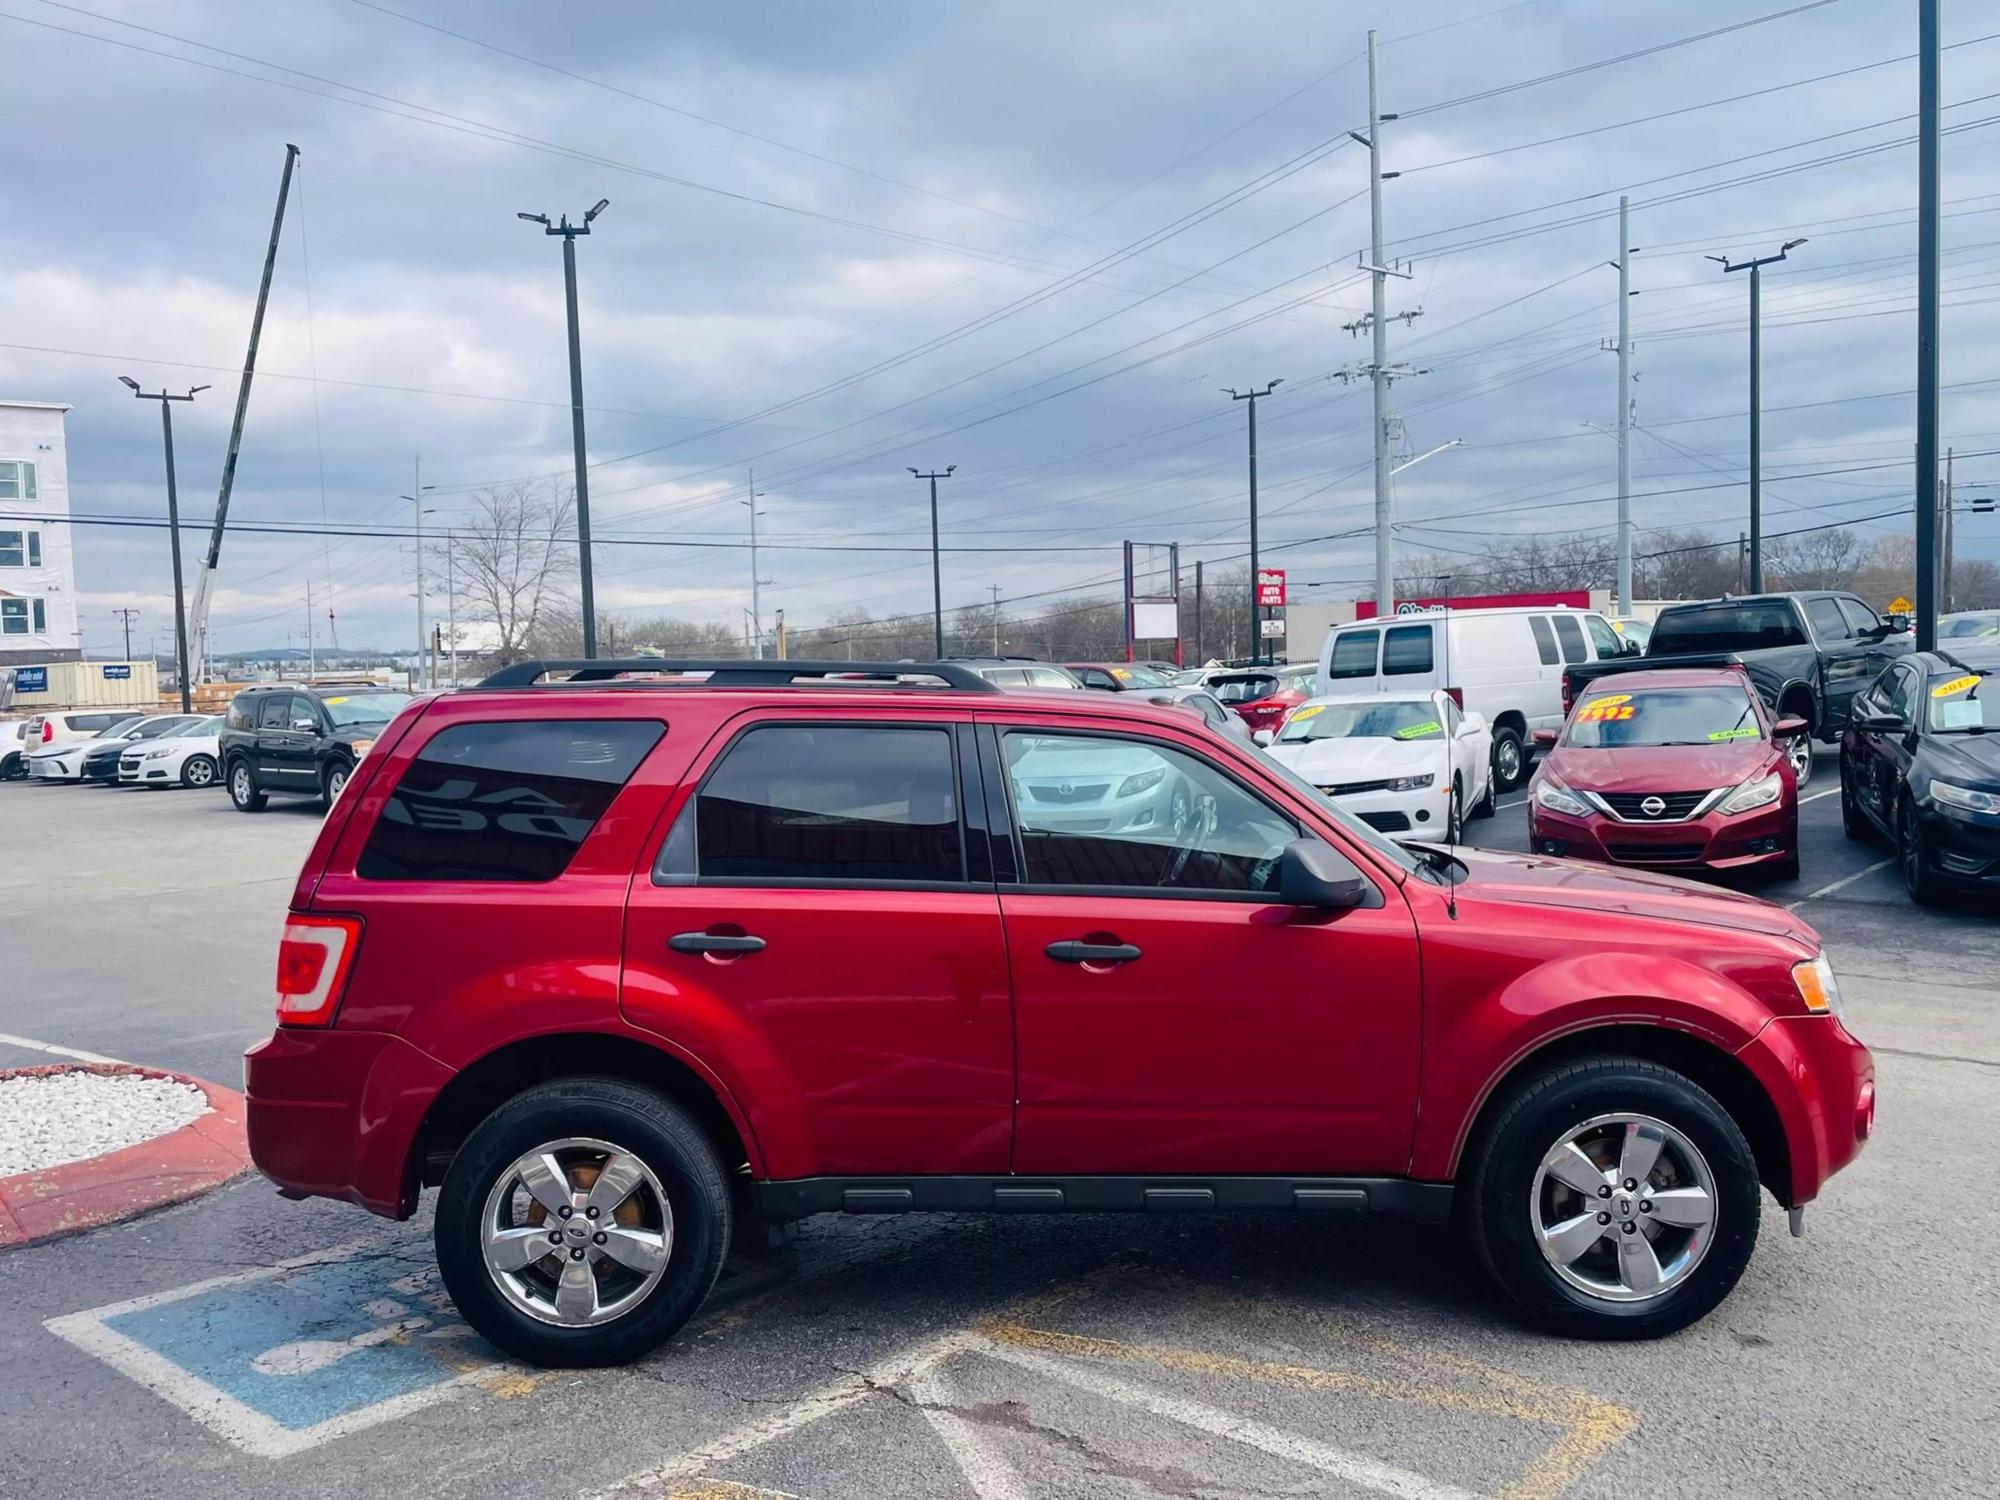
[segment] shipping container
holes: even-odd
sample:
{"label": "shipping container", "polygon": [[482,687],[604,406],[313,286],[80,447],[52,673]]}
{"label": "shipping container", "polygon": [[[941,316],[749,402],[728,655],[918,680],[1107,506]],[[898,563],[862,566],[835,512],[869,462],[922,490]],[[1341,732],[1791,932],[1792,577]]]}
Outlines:
{"label": "shipping container", "polygon": [[154,712],[159,699],[158,668],[153,662],[64,661],[0,668],[0,711],[17,714],[54,710],[124,707]]}

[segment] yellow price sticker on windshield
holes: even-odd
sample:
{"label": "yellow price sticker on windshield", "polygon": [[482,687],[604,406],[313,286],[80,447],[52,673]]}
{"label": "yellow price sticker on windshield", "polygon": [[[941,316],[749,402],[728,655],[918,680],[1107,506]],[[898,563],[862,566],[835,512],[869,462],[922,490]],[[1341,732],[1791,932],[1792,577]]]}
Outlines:
{"label": "yellow price sticker on windshield", "polygon": [[1122,679],[1130,678],[1132,674],[1129,670],[1122,668],[1114,667],[1110,669],[1115,677]]}
{"label": "yellow price sticker on windshield", "polygon": [[1298,722],[1324,712],[1325,705],[1313,705],[1299,708],[1291,714],[1288,722]]}
{"label": "yellow price sticker on windshield", "polygon": [[330,705],[338,705],[346,703],[348,700],[346,696],[339,696],[335,697],[329,697],[322,701]]}
{"label": "yellow price sticker on windshield", "polygon": [[1761,731],[1755,726],[1743,726],[1734,728],[1708,732],[1707,739],[1711,742],[1719,742],[1760,737]]}
{"label": "yellow price sticker on windshield", "polygon": [[1614,694],[1592,699],[1579,708],[1576,715],[1578,723],[1627,720],[1633,718],[1635,710],[1629,694]]}
{"label": "yellow price sticker on windshield", "polygon": [[1435,733],[1442,733],[1442,725],[1436,721],[1428,721],[1406,726],[1395,731],[1395,737],[1399,739],[1413,739]]}
{"label": "yellow price sticker on windshield", "polygon": [[1954,696],[1977,687],[1982,679],[1977,675],[1966,675],[1943,682],[1932,688],[1931,693],[1934,698],[1942,698]]}

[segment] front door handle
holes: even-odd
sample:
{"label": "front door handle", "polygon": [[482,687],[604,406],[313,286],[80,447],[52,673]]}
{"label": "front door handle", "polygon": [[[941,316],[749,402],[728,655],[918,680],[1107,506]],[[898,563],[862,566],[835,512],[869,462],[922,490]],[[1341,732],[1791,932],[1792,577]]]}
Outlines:
{"label": "front door handle", "polygon": [[766,945],[762,938],[749,935],[727,935],[696,931],[678,934],[668,939],[668,947],[677,952],[695,954],[719,953],[724,954],[748,954],[762,951]]}
{"label": "front door handle", "polygon": [[1122,963],[1137,960],[1142,954],[1137,946],[1121,943],[1098,943],[1070,940],[1051,943],[1045,950],[1048,957],[1059,962],[1074,963]]}

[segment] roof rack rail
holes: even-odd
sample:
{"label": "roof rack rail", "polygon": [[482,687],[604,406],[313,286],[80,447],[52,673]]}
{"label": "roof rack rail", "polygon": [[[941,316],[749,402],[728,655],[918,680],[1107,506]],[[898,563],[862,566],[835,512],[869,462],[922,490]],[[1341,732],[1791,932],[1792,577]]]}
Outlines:
{"label": "roof rack rail", "polygon": [[968,668],[944,662],[865,662],[738,659],[696,660],[655,657],[621,658],[528,660],[502,667],[478,684],[483,688],[520,688],[541,685],[543,678],[562,673],[562,680],[549,686],[612,682],[626,674],[702,676],[703,681],[684,686],[793,686],[801,679],[828,679],[895,686],[918,686],[907,679],[932,677],[953,690],[999,693],[1000,689]]}

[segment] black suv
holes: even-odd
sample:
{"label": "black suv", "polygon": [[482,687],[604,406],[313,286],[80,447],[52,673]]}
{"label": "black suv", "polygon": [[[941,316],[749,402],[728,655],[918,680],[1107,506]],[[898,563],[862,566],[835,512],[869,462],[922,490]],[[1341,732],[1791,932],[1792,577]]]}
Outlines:
{"label": "black suv", "polygon": [[373,745],[376,735],[412,699],[410,694],[369,684],[351,686],[272,684],[247,687],[232,701],[218,741],[223,777],[233,805],[241,812],[262,811],[270,794],[311,796],[323,799],[329,806],[340,793],[357,760]]}

